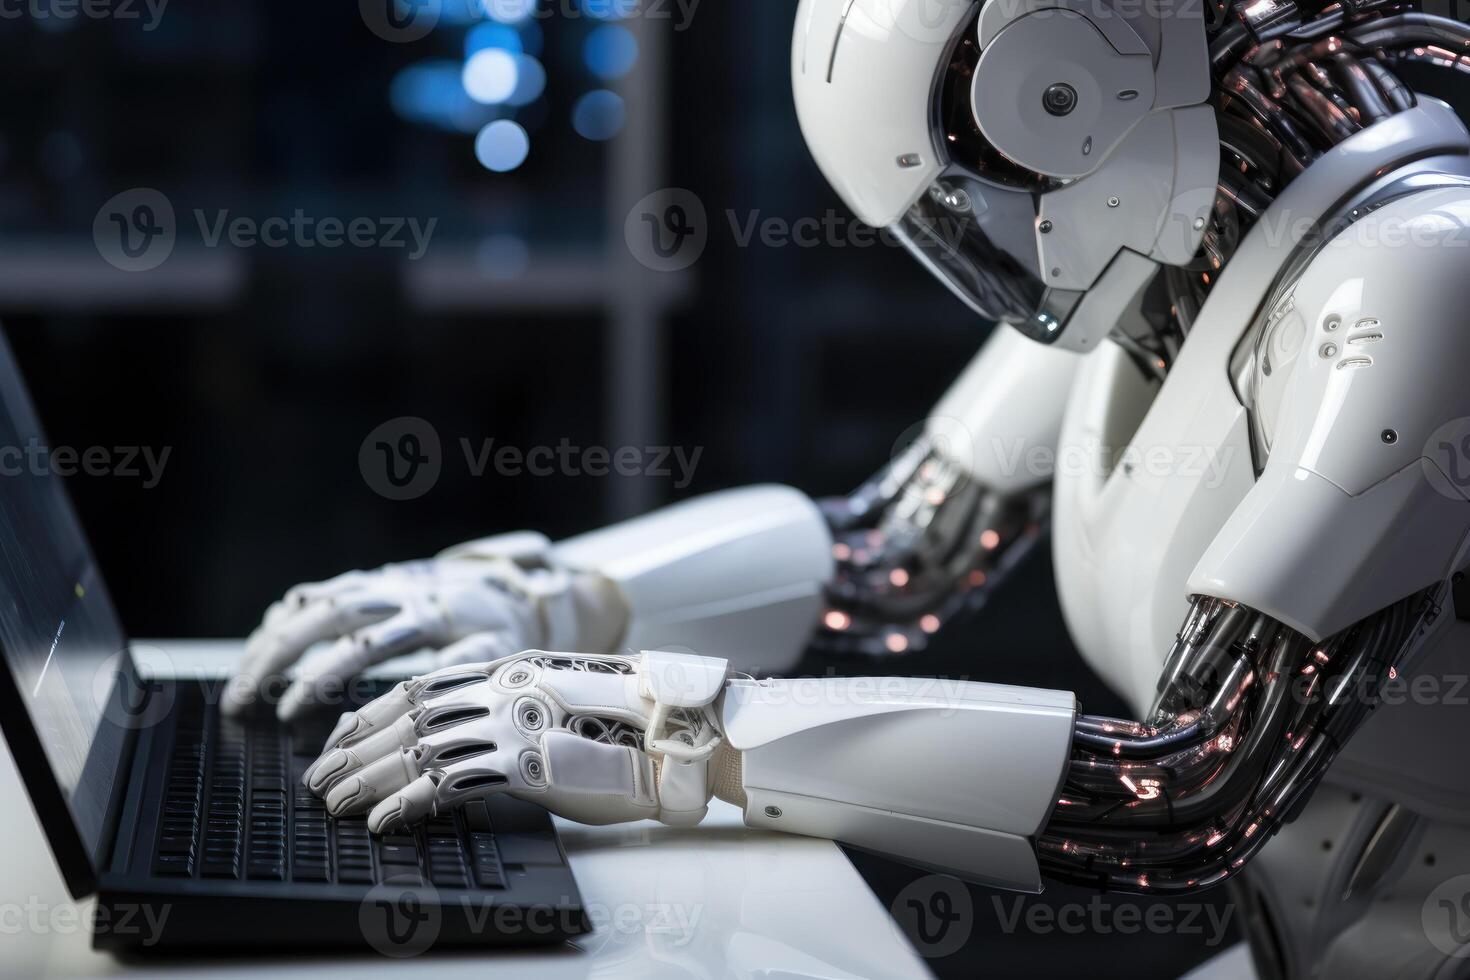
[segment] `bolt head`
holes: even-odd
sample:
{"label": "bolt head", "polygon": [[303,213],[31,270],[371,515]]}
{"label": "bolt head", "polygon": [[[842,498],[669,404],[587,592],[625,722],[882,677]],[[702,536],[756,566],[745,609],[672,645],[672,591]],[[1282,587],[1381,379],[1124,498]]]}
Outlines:
{"label": "bolt head", "polygon": [[1059,117],[1068,115],[1076,108],[1078,100],[1078,94],[1075,88],[1066,83],[1054,83],[1047,87],[1043,94],[1043,108],[1051,115]]}

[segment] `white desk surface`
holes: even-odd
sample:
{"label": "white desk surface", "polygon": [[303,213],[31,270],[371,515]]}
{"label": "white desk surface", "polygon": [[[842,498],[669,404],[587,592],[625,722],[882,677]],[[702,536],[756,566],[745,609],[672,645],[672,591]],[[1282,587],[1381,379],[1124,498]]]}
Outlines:
{"label": "white desk surface", "polygon": [[[121,960],[92,950],[89,930],[92,901],[71,902],[6,748],[0,762],[0,905],[0,975],[33,977],[148,976],[254,977],[268,972],[273,978],[320,977],[325,973],[367,978],[433,974],[433,980],[467,977],[561,978],[566,977],[779,977],[848,978],[929,976],[928,970],[838,847],[825,841],[745,829],[735,808],[717,801],[700,827],[674,830],[651,822],[595,829],[558,820],[558,826],[596,932],[557,949],[509,953],[437,952],[399,961],[369,954],[272,955],[232,960]],[[135,650],[147,670],[158,675],[218,675],[237,657],[238,642],[141,641]]]}

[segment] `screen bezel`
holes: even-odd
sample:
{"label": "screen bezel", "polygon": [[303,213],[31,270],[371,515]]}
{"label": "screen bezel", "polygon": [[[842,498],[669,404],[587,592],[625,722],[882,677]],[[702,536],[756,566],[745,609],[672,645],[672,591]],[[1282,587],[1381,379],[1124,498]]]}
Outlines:
{"label": "screen bezel", "polygon": [[[8,651],[0,641],[0,726],[35,813],[72,897],[78,900],[96,891],[100,870],[109,857],[137,735],[136,726],[118,723],[131,715],[125,693],[129,686],[145,690],[130,650],[126,631],[120,628],[122,645],[106,707],[101,711],[78,785],[86,787],[88,772],[104,765],[114,769],[108,800],[102,801],[102,819],[95,842],[90,842],[72,812],[69,796],[56,776],[35,725],[20,680],[12,670]],[[35,434],[44,440],[45,434],[4,328],[0,326],[0,362],[8,368],[16,389],[8,394]],[[63,481],[57,484],[66,513],[87,552],[100,579],[101,573]],[[97,755],[98,745],[119,744],[115,759]]]}

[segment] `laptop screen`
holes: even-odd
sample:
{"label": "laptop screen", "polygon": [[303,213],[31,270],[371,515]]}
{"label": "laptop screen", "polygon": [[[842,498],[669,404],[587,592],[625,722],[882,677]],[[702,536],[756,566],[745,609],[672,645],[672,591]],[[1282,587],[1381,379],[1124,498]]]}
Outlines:
{"label": "laptop screen", "polygon": [[[132,675],[124,633],[71,505],[7,342],[0,333],[0,647],[17,692],[90,855],[97,855],[128,726],[117,722],[118,677]],[[6,718],[7,729],[23,720]]]}

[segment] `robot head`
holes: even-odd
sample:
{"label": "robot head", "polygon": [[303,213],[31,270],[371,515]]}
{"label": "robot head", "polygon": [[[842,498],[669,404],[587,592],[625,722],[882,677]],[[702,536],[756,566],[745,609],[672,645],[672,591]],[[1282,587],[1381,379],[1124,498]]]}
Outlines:
{"label": "robot head", "polygon": [[1095,347],[1163,265],[1185,265],[1195,256],[1214,201],[1219,159],[1202,9],[1191,0],[800,0],[791,58],[796,106],[805,139],[823,173],[860,220],[891,232],[954,293],[982,316],[1011,323],[1038,340],[1080,350]]}

